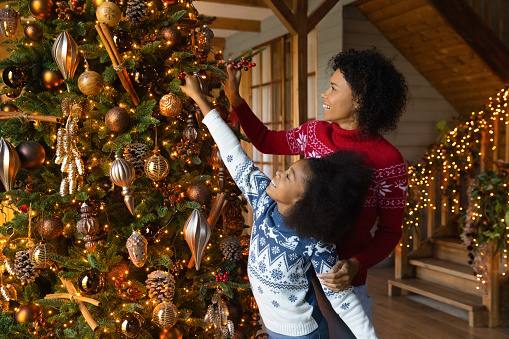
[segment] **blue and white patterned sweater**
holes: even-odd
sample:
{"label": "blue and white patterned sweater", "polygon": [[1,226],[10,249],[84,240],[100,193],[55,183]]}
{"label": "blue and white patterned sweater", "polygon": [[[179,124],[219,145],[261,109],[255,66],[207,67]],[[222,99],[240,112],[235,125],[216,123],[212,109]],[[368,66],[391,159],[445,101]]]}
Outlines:
{"label": "blue and white patterned sweater", "polygon": [[[237,138],[215,110],[211,110],[203,120],[217,144],[224,162],[236,183],[252,207],[254,216],[251,238],[248,265],[248,275],[252,290],[265,326],[271,331],[289,336],[301,336],[311,333],[319,326],[312,315],[320,314],[315,300],[310,278],[312,265],[317,273],[327,273],[339,259],[334,245],[324,244],[311,238],[302,238],[283,224],[283,219],[277,208],[277,203],[267,195],[266,190],[271,180],[257,168],[242,148]],[[352,287],[340,292],[334,292],[322,286],[327,297],[333,307],[357,338],[376,338],[373,327]]]}

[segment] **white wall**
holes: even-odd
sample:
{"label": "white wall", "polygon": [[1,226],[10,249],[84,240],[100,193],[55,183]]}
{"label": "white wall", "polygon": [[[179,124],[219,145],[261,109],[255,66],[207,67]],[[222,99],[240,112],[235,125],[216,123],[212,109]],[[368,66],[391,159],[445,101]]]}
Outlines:
{"label": "white wall", "polygon": [[[323,118],[323,110],[320,95],[327,88],[329,81],[329,75],[326,71],[327,62],[334,55],[340,51],[348,48],[365,49],[375,46],[385,55],[394,60],[395,65],[405,76],[409,84],[410,99],[406,111],[400,121],[396,132],[385,137],[400,150],[406,160],[414,161],[424,154],[427,146],[437,141],[438,133],[435,126],[438,121],[447,120],[458,114],[453,108],[375,27],[355,7],[344,7],[340,1],[318,25],[317,58],[317,93],[318,119]],[[238,33],[226,39],[225,58],[238,55],[242,51],[264,43],[288,33],[285,27],[273,16],[261,22],[261,33]],[[309,6],[310,13],[320,1],[316,0],[311,0]]]}

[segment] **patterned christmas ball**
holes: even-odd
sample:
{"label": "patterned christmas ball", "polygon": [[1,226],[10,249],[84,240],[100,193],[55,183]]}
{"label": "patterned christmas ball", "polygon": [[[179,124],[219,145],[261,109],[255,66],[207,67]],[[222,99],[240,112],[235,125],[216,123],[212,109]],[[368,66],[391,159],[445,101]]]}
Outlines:
{"label": "patterned christmas ball", "polygon": [[23,305],[21,305],[15,315],[15,318],[18,323],[31,322],[35,321],[38,317],[41,311],[39,306],[35,304],[31,303]]}
{"label": "patterned christmas ball", "polygon": [[83,94],[88,95],[97,95],[103,91],[104,85],[104,81],[101,75],[94,71],[86,71],[80,75],[78,79],[78,87]]}
{"label": "patterned christmas ball", "polygon": [[57,238],[62,234],[64,227],[62,220],[58,217],[44,217],[38,224],[38,231],[42,238],[47,240],[51,240]]}
{"label": "patterned christmas ball", "polygon": [[53,9],[54,3],[50,0],[30,0],[29,7],[30,11],[35,18],[40,20],[44,20],[49,17],[51,16]]}
{"label": "patterned christmas ball", "polygon": [[168,26],[170,27],[166,27],[162,28],[160,32],[164,40],[168,42],[166,43],[172,47],[176,47],[180,46],[182,37],[180,31],[177,27],[173,26]]}
{"label": "patterned christmas ball", "polygon": [[120,22],[122,14],[120,9],[115,3],[111,2],[103,2],[96,8],[96,16],[99,23],[104,23],[111,27],[115,26]]}
{"label": "patterned christmas ball", "polygon": [[24,34],[26,38],[34,42],[40,41],[42,39],[43,35],[43,30],[41,26],[39,24],[35,23],[30,23],[25,26],[24,30]]}
{"label": "patterned christmas ball", "polygon": [[117,332],[122,335],[128,338],[134,338],[138,336],[142,332],[144,323],[144,319],[139,313],[135,312],[130,312],[132,313],[127,313],[123,316],[121,318],[117,323]]}
{"label": "patterned christmas ball", "polygon": [[53,261],[46,255],[49,253],[54,253],[55,249],[51,245],[44,243],[37,245],[30,249],[29,255],[31,263],[33,264],[34,268],[46,268],[52,265]]}
{"label": "patterned christmas ball", "polygon": [[29,140],[20,142],[16,147],[17,152],[20,160],[22,169],[33,170],[41,167],[44,163],[46,154],[44,149],[38,142]]}
{"label": "patterned christmas ball", "polygon": [[122,133],[126,131],[130,125],[131,121],[130,117],[127,111],[123,108],[118,107],[114,107],[107,112],[105,116],[105,124],[111,131],[115,132]]}
{"label": "patterned christmas ball", "polygon": [[42,71],[41,76],[41,80],[44,88],[48,90],[56,90],[63,89],[64,85],[62,74],[58,71],[53,71],[49,69],[46,69]]}
{"label": "patterned christmas ball", "polygon": [[145,173],[148,177],[154,181],[159,181],[165,178],[169,174],[170,166],[168,160],[159,154],[155,154],[148,158],[145,164]]}
{"label": "patterned christmas ball", "polygon": [[178,317],[178,311],[175,305],[172,302],[166,301],[159,304],[154,308],[152,316],[152,321],[159,327],[164,329],[168,329],[175,325],[177,321]]}
{"label": "patterned christmas ball", "polygon": [[210,189],[204,182],[198,181],[196,182],[195,182],[189,186],[186,192],[187,197],[192,201],[198,202],[201,205],[209,203],[211,198],[211,193]]}
{"label": "patterned christmas ball", "polygon": [[17,66],[7,66],[3,71],[2,75],[2,79],[5,84],[9,87],[14,88],[21,88],[25,86],[28,82],[28,77],[24,69]]}
{"label": "patterned christmas ball", "polygon": [[181,113],[183,106],[181,99],[175,94],[171,93],[164,95],[160,100],[159,105],[160,111],[162,115],[170,117],[176,117]]}
{"label": "patterned christmas ball", "polygon": [[82,293],[86,295],[90,295],[95,294],[101,291],[104,286],[105,281],[104,276],[100,271],[93,269],[83,272],[78,278],[78,285],[77,283],[78,288]]}

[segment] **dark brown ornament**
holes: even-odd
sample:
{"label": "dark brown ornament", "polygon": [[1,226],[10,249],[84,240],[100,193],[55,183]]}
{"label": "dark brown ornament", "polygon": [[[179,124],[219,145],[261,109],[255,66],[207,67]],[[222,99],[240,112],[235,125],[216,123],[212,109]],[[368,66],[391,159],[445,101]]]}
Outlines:
{"label": "dark brown ornament", "polygon": [[30,4],[29,5],[30,11],[35,18],[41,20],[43,20],[51,16],[53,9],[54,3],[50,0],[30,0]]}
{"label": "dark brown ornament", "polygon": [[187,190],[187,197],[192,201],[198,202],[201,205],[209,203],[211,198],[211,193],[210,189],[204,182],[198,181],[190,185]]}
{"label": "dark brown ornament", "polygon": [[159,339],[182,339],[183,337],[183,333],[179,326],[177,325],[169,329],[161,329],[159,332]]}
{"label": "dark brown ornament", "polygon": [[130,34],[122,30],[118,30],[114,32],[113,33],[113,40],[115,43],[120,54],[130,50],[132,46],[132,38]]}
{"label": "dark brown ornament", "polygon": [[41,75],[41,77],[42,83],[44,88],[48,90],[54,90],[63,89],[64,85],[62,74],[58,71],[53,71],[49,69],[44,69]]}
{"label": "dark brown ornament", "polygon": [[35,23],[30,23],[25,26],[24,30],[24,34],[26,38],[34,42],[40,41],[42,39],[43,35],[43,30],[41,26],[39,24]]}
{"label": "dark brown ornament", "polygon": [[235,329],[234,334],[234,339],[246,339],[248,338],[245,333],[237,329]]}
{"label": "dark brown ornament", "polygon": [[166,27],[162,28],[160,32],[164,40],[166,40],[168,45],[172,47],[176,47],[180,46],[182,37],[180,32],[178,28],[174,26],[168,26],[170,27]]}
{"label": "dark brown ornament", "polygon": [[116,107],[110,109],[105,116],[105,124],[111,131],[121,133],[126,131],[129,126],[131,122],[130,116],[124,108]]}
{"label": "dark brown ornament", "polygon": [[126,313],[117,323],[117,332],[122,335],[128,338],[135,338],[143,329],[144,319],[139,313],[133,312],[131,313]]}
{"label": "dark brown ornament", "polygon": [[27,141],[22,141],[16,146],[16,150],[20,159],[22,169],[33,170],[41,167],[44,163],[46,154],[44,149],[38,142],[29,140]]}
{"label": "dark brown ornament", "polygon": [[9,87],[14,88],[21,88],[25,86],[28,82],[28,77],[24,69],[17,66],[8,66],[3,70],[2,77],[3,82]]}
{"label": "dark brown ornament", "polygon": [[39,306],[35,304],[31,303],[20,306],[19,309],[15,314],[15,318],[18,323],[31,322],[35,321],[38,317],[41,311]]}
{"label": "dark brown ornament", "polygon": [[86,295],[90,295],[95,294],[101,291],[104,286],[105,281],[104,276],[101,272],[95,269],[91,269],[84,272],[78,277],[78,285],[77,283],[78,288],[82,293]]}
{"label": "dark brown ornament", "polygon": [[84,235],[83,239],[86,243],[85,246],[90,252],[94,251],[97,244],[97,233],[99,232],[100,226],[98,219],[93,216],[94,208],[85,203],[83,203],[80,209],[81,219],[77,222],[76,226],[76,230],[80,233]]}
{"label": "dark brown ornament", "polygon": [[121,281],[128,277],[129,271],[129,266],[127,262],[125,261],[121,261],[111,268],[107,275],[108,280],[113,281],[113,280],[117,281]]}
{"label": "dark brown ornament", "polygon": [[184,131],[183,133],[183,137],[185,141],[195,142],[199,137],[200,136],[200,132],[198,126],[198,125],[195,114],[193,112],[189,113],[188,118],[186,121],[187,127]]}
{"label": "dark brown ornament", "polygon": [[151,222],[141,228],[140,232],[147,240],[150,243],[158,242],[161,238],[163,234],[161,233],[163,232],[159,232],[161,228],[156,222]]}
{"label": "dark brown ornament", "polygon": [[226,108],[224,105],[217,104],[213,106],[213,107],[219,114],[224,121],[226,121],[227,120],[230,113]]}
{"label": "dark brown ornament", "polygon": [[146,63],[140,63],[131,74],[131,79],[140,87],[145,88],[145,87],[149,88],[154,84],[157,79],[158,75],[154,67]]}
{"label": "dark brown ornament", "polygon": [[54,239],[58,237],[62,234],[64,227],[63,223],[59,217],[44,217],[38,224],[38,231],[42,238],[47,239],[45,240],[50,240]]}
{"label": "dark brown ornament", "polygon": [[1,104],[0,109],[3,112],[19,112],[19,109],[13,104],[9,102],[10,103],[5,103]]}

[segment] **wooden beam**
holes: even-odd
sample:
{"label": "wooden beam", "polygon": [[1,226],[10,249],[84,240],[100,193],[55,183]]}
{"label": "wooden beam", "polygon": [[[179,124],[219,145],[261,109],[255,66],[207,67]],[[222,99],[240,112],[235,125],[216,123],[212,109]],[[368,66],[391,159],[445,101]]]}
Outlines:
{"label": "wooden beam", "polygon": [[261,25],[260,21],[254,20],[249,20],[228,18],[224,18],[216,17],[216,19],[209,25],[211,28],[220,29],[234,30],[238,31],[255,32],[261,32]]}
{"label": "wooden beam", "polygon": [[308,19],[307,26],[307,31],[308,33],[313,30],[313,29],[323,18],[339,1],[340,0],[323,0],[322,2],[311,14]]}
{"label": "wooden beam", "polygon": [[[265,4],[270,8],[292,35],[297,35],[297,28],[300,24],[305,26],[306,21],[299,23],[295,15],[292,11],[283,1],[279,0],[264,0]],[[302,0],[298,1],[301,2]]]}
{"label": "wooden beam", "polygon": [[294,109],[299,126],[306,122],[307,122],[307,101],[308,97],[307,74],[307,51],[308,47],[307,42],[307,9],[308,11],[307,1],[297,0],[295,11],[296,21],[302,24],[296,27],[297,34],[293,38],[294,44],[293,63],[294,67],[293,80],[294,96]]}
{"label": "wooden beam", "polygon": [[500,78],[504,82],[509,81],[509,68],[507,68],[507,62],[509,55],[509,51],[490,28],[486,26],[482,20],[466,2],[462,0],[450,0],[446,2],[439,0],[426,0],[433,6],[467,43]]}
{"label": "wooden beam", "polygon": [[201,0],[199,1],[205,2],[222,3],[220,4],[237,5],[255,7],[266,8],[268,7],[263,0]]}

